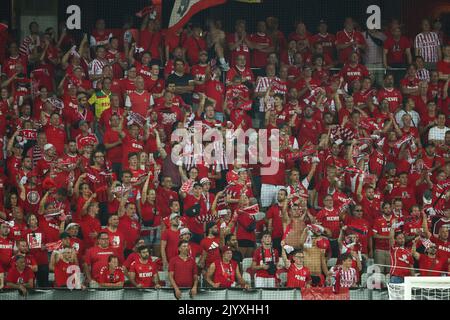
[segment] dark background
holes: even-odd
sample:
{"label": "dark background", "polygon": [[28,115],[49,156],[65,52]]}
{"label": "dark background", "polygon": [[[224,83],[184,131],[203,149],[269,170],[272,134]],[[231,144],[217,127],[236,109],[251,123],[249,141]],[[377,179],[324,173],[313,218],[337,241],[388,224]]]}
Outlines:
{"label": "dark background", "polygon": [[[330,31],[334,33],[342,28],[343,19],[347,16],[353,16],[363,27],[367,18],[366,9],[369,5],[375,4],[380,6],[383,21],[388,21],[395,16],[407,27],[405,31],[408,35],[413,36],[419,31],[420,19],[424,17],[434,18],[441,16],[446,32],[450,35],[450,1],[436,0],[343,0],[339,1],[327,0],[263,0],[263,4],[249,4],[229,0],[226,4],[208,9],[194,16],[192,21],[202,23],[210,16],[222,20],[226,31],[232,31],[234,27],[234,21],[238,18],[243,18],[247,20],[247,29],[251,32],[255,30],[256,22],[269,16],[275,16],[279,18],[281,30],[287,33],[293,31],[293,24],[299,20],[305,21],[309,31],[315,33],[318,21],[323,18],[328,21]],[[67,6],[74,4],[80,5],[82,12],[82,26],[84,31],[91,31],[96,18],[101,17],[106,18],[107,28],[120,28],[127,16],[134,17],[136,27],[139,21],[134,15],[138,11],[149,4],[149,0],[59,0],[57,9],[59,18],[65,20]],[[0,7],[0,19],[5,19],[10,22],[12,9],[14,0],[2,0]],[[175,0],[163,0],[163,28],[167,25],[170,9]],[[31,4],[35,2],[39,5],[39,0],[26,0]],[[18,17],[21,13],[16,11]]]}

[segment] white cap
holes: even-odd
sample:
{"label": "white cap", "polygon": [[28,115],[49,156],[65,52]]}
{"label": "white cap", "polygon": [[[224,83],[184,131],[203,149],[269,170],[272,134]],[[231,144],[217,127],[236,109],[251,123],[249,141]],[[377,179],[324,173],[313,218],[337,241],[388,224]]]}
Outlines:
{"label": "white cap", "polygon": [[223,209],[218,211],[218,216],[224,216],[228,214],[228,210],[227,209]]}
{"label": "white cap", "polygon": [[200,181],[200,185],[201,183],[202,185],[206,183],[210,183],[210,182],[209,178],[205,177],[206,178],[202,178]]}
{"label": "white cap", "polygon": [[79,226],[79,224],[77,223],[72,223],[74,222],[70,223],[69,223],[65,229],[65,231],[69,230],[70,228],[75,226]]}
{"label": "white cap", "polygon": [[180,237],[186,234],[191,234],[190,230],[187,228],[182,228],[180,231]]}
{"label": "white cap", "polygon": [[54,145],[49,143],[48,143],[44,145],[44,151],[47,151],[51,149],[52,148],[54,148]]}

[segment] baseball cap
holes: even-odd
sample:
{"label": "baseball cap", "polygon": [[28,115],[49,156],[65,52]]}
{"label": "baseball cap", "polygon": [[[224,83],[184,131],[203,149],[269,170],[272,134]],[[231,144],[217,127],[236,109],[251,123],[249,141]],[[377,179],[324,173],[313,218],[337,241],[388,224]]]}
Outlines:
{"label": "baseball cap", "polygon": [[70,236],[67,232],[63,232],[62,234],[61,232],[60,239],[69,238]]}
{"label": "baseball cap", "polygon": [[208,222],[206,225],[206,234],[208,234],[210,229],[214,227],[216,224],[215,222]]}
{"label": "baseball cap", "polygon": [[245,168],[239,168],[237,171],[237,173],[245,172],[248,170]]}
{"label": "baseball cap", "polygon": [[179,217],[179,214],[175,213],[172,213],[169,218],[169,220],[172,220]]}
{"label": "baseball cap", "polygon": [[223,209],[218,211],[218,216],[223,216],[227,215],[228,211],[227,209]]}
{"label": "baseball cap", "polygon": [[80,120],[78,124],[79,127],[85,124],[87,124],[89,123],[85,120]]}
{"label": "baseball cap", "polygon": [[202,187],[201,183],[196,182],[196,183],[193,184],[193,188],[200,187]]}
{"label": "baseball cap", "polygon": [[209,178],[205,177],[206,178],[202,178],[200,181],[201,186],[202,185],[206,183],[210,183],[210,182]]}
{"label": "baseball cap", "polygon": [[70,223],[69,223],[65,229],[65,231],[66,231],[75,226],[79,226],[79,224],[77,223],[72,223],[74,222]]}
{"label": "baseball cap", "polygon": [[387,163],[385,168],[387,169],[385,170],[391,170],[396,168],[395,164],[391,162],[389,162],[390,163]]}
{"label": "baseball cap", "polygon": [[319,26],[321,24],[327,24],[327,22],[323,19],[322,18],[319,22]]}
{"label": "baseball cap", "polygon": [[223,246],[221,249],[222,254],[224,254],[224,253],[229,251],[233,252],[232,251],[231,247],[227,246]]}
{"label": "baseball cap", "polygon": [[430,190],[426,190],[423,195],[423,200],[424,204],[428,205],[432,203],[432,191]]}
{"label": "baseball cap", "polygon": [[49,143],[48,143],[44,145],[44,151],[47,151],[51,149],[52,148],[54,148],[54,145]]}
{"label": "baseball cap", "polygon": [[190,230],[187,228],[182,228],[180,231],[180,237],[186,234],[191,234]]}

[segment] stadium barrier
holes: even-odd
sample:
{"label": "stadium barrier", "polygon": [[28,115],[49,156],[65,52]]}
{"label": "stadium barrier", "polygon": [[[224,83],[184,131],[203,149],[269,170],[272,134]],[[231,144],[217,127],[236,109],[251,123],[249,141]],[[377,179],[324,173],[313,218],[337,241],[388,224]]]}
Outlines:
{"label": "stadium barrier", "polygon": [[[137,289],[133,288],[115,289],[92,289],[80,290],[58,289],[41,289],[29,290],[28,296],[22,296],[18,290],[6,290],[0,291],[0,301],[15,300],[176,300],[172,289]],[[192,299],[189,295],[189,289],[182,289],[182,300],[188,301],[193,300],[225,301],[230,300],[264,301],[265,300],[304,300],[300,290],[296,289],[254,289],[246,291],[242,289],[218,289],[209,288],[198,290],[198,294]],[[349,300],[388,300],[389,298],[387,290],[371,290],[363,288],[359,289],[350,290],[349,295]]]}

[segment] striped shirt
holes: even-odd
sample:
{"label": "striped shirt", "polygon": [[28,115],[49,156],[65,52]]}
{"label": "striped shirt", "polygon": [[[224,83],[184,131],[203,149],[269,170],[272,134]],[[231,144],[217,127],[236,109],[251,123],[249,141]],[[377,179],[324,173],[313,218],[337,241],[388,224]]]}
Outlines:
{"label": "striped shirt", "polygon": [[[98,59],[94,59],[90,64],[89,62],[89,75],[93,75],[93,76],[97,75],[101,75],[103,72],[103,68],[104,68],[106,63],[105,62]],[[97,84],[98,81],[93,81],[93,88],[96,88]]]}
{"label": "striped shirt", "polygon": [[438,35],[434,32],[430,32],[425,34],[421,33],[416,36],[414,44],[415,48],[418,49],[418,55],[422,56],[425,62],[430,63],[434,63],[438,62],[439,58],[438,54],[438,50],[440,50],[440,46],[441,44]]}
{"label": "striped shirt", "polygon": [[25,56],[27,57],[32,51],[33,50],[35,46],[39,46],[40,44],[40,39],[38,36],[37,39],[36,44],[32,44],[34,43],[34,40],[32,36],[30,35],[26,37],[25,37],[22,42],[19,48],[19,51],[20,55]]}
{"label": "striped shirt", "polygon": [[422,69],[418,69],[416,73],[416,77],[422,81],[426,81],[429,82],[430,80],[430,74],[428,70],[424,68]]}
{"label": "striped shirt", "polygon": [[[282,85],[282,81],[277,77],[275,77],[271,79],[268,77],[261,77],[259,78],[258,78],[255,90],[255,93],[263,93],[267,92],[267,91],[271,85],[273,86],[273,90],[275,93],[279,91],[282,93],[279,87],[283,86]],[[261,112],[265,112],[264,97],[260,97],[259,100],[260,106],[259,111]],[[269,105],[271,105],[272,104],[269,100]]]}

